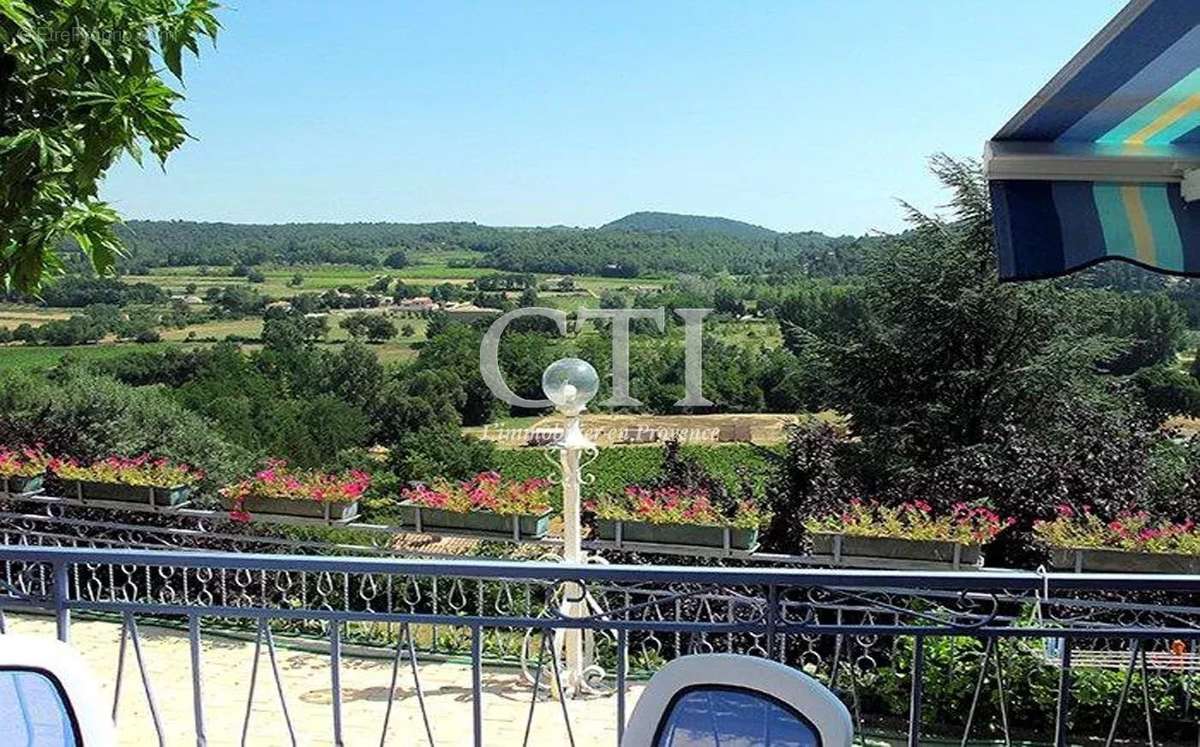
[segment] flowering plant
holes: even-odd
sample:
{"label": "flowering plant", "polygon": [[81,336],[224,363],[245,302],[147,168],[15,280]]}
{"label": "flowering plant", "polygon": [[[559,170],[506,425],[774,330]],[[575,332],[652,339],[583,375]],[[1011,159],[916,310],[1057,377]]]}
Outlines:
{"label": "flowering plant", "polygon": [[0,447],[0,478],[29,477],[37,477],[45,472],[51,461],[49,457],[38,447],[27,447],[19,449],[10,449],[6,447]]}
{"label": "flowering plant", "polygon": [[550,484],[547,480],[535,478],[523,481],[506,481],[495,471],[481,473],[467,481],[455,482],[442,479],[435,480],[430,486],[420,485],[402,491],[402,499],[420,506],[461,513],[483,511],[504,515],[542,515],[551,509],[549,500]]}
{"label": "flowering plant", "polygon": [[1016,520],[1002,518],[987,505],[956,504],[949,514],[936,515],[929,504],[920,500],[904,503],[896,507],[884,506],[877,502],[854,499],[846,511],[807,521],[804,525],[809,532],[836,533],[852,536],[883,537],[905,539],[950,541],[961,544],[987,543]]}
{"label": "flowering plant", "polygon": [[584,507],[601,519],[612,520],[638,521],[657,524],[672,524],[726,526],[742,529],[757,529],[769,520],[769,514],[749,500],[739,502],[732,517],[719,510],[709,490],[699,487],[684,488],[672,486],[653,487],[627,486],[623,494],[606,496],[596,501],[587,502]]}
{"label": "flowering plant", "polygon": [[1121,513],[1115,520],[1106,522],[1085,507],[1078,513],[1070,505],[1063,504],[1057,507],[1058,515],[1053,521],[1039,521],[1034,524],[1034,533],[1038,540],[1047,545],[1073,549],[1098,548],[1157,553],[1200,554],[1200,529],[1190,519],[1184,522],[1152,521],[1145,511]]}
{"label": "flowering plant", "polygon": [[172,487],[192,485],[203,479],[205,472],[185,464],[175,464],[164,458],[158,458],[146,454],[131,458],[114,456],[83,466],[73,459],[53,459],[49,464],[50,469],[61,479],[151,487]]}
{"label": "flowering plant", "polygon": [[237,518],[249,518],[244,509],[244,502],[250,498],[273,498],[291,500],[310,500],[320,502],[353,502],[358,500],[371,484],[370,474],[355,470],[340,474],[332,474],[291,469],[285,460],[269,460],[262,469],[251,478],[221,489],[219,494],[233,501],[234,509],[230,512]]}

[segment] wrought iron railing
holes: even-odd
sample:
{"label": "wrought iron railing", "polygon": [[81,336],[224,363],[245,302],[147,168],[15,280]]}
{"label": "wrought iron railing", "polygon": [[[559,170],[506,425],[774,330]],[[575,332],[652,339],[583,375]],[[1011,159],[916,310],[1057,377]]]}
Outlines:
{"label": "wrought iron railing", "polygon": [[[561,690],[557,643],[562,630],[584,630],[594,645],[593,685],[609,692],[615,707],[614,741],[620,737],[631,679],[678,655],[718,651],[770,657],[804,669],[831,685],[850,705],[859,732],[896,729],[911,746],[931,734],[955,734],[955,741],[1029,737],[1064,746],[1082,734],[1156,744],[1168,734],[1196,741],[1192,700],[1200,635],[1200,578],[1185,576],[1054,574],[1023,572],[946,573],[757,568],[744,569],[250,554],[163,550],[0,547],[0,610],[52,613],[60,639],[70,640],[73,617],[101,615],[121,623],[121,654],[131,644],[159,737],[165,732],[146,669],[139,625],[175,623],[188,631],[193,681],[183,694],[193,699],[196,743],[206,745],[200,637],[220,627],[244,627],[256,649],[250,688],[257,686],[259,654],[264,647],[273,668],[279,636],[320,636],[329,658],[332,699],[327,730],[335,744],[344,744],[341,675],[346,641],[388,650],[395,660],[382,718],[388,719],[396,699],[395,678],[403,663],[412,673],[428,739],[435,740],[438,720],[426,711],[420,684],[425,660],[414,641],[431,636],[460,638],[472,685],[469,708],[475,744],[483,743],[484,660],[525,662],[530,709]],[[563,616],[562,594],[580,588],[594,600],[593,613],[579,619]],[[1110,698],[1097,702],[1096,677],[1111,679]],[[282,688],[278,697],[293,741],[295,729]],[[1087,698],[1073,698],[1076,683],[1087,688]],[[560,711],[569,726],[571,710],[564,700]],[[1141,698],[1144,715],[1128,702]]]}

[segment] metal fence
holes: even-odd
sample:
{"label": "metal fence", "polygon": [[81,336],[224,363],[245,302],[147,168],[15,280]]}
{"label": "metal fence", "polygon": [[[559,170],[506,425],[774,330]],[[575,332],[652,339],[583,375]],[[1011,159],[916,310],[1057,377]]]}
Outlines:
{"label": "metal fence", "polygon": [[[1007,743],[1020,736],[1065,746],[1088,734],[1110,743],[1121,737],[1144,745],[1197,739],[1192,701],[1200,633],[1200,578],[1185,576],[1054,574],[1023,572],[954,573],[755,568],[744,569],[250,554],[167,550],[0,547],[0,610],[53,613],[59,637],[69,641],[73,616],[102,615],[122,623],[121,658],[130,645],[161,742],[165,731],[146,668],[139,624],[175,622],[189,631],[195,742],[206,745],[200,640],[207,630],[242,626],[254,643],[254,663],[245,719],[248,725],[261,650],[274,668],[278,636],[319,637],[329,658],[332,699],[325,731],[336,745],[345,743],[341,678],[345,642],[385,649],[395,659],[383,719],[392,713],[397,672],[411,672],[428,742],[435,743],[439,714],[427,713],[420,685],[426,659],[416,642],[431,638],[460,640],[472,684],[469,708],[475,744],[483,744],[484,663],[523,663],[528,675],[529,709],[560,691],[557,641],[563,630],[583,630],[592,644],[592,684],[614,701],[614,743],[627,717],[626,695],[632,679],[679,655],[719,651],[774,658],[813,673],[847,701],[860,733],[897,731],[903,744],[917,745],[937,734],[964,745],[978,739]],[[592,613],[578,618],[563,616],[563,593],[582,588]],[[290,732],[279,743],[297,743],[296,729],[281,688],[278,699]],[[567,702],[559,708],[574,744]]]}

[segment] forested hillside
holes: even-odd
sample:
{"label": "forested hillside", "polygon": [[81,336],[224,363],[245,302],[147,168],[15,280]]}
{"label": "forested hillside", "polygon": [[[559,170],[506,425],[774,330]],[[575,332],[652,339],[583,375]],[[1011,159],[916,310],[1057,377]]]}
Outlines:
{"label": "forested hillside", "polygon": [[[753,237],[708,230],[637,230],[607,227],[597,229],[555,228],[500,228],[468,223],[399,224],[385,223],[260,225],[174,221],[131,221],[119,231],[129,253],[122,263],[126,272],[166,266],[334,263],[374,266],[402,252],[474,252],[472,263],[507,271],[602,275],[628,277],[659,273],[730,273],[741,274],[784,271],[834,276],[858,272],[863,240],[812,233],[774,234]],[[700,219],[721,221],[763,231],[755,227],[722,219]]]}
{"label": "forested hillside", "polygon": [[601,228],[607,229],[630,230],[657,232],[704,233],[715,233],[738,238],[752,240],[770,239],[777,235],[775,231],[753,224],[721,217],[717,217],[646,211],[633,213],[611,222]]}

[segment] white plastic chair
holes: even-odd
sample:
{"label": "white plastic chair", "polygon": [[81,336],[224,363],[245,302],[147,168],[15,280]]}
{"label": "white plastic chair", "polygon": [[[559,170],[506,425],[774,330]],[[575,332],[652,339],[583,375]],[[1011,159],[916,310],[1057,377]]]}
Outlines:
{"label": "white plastic chair", "polygon": [[853,733],[850,713],[837,697],[817,681],[783,664],[759,658],[730,654],[690,655],[670,662],[655,674],[638,700],[621,742],[621,747],[715,747],[733,744],[746,747],[850,747]]}
{"label": "white plastic chair", "polygon": [[56,640],[6,634],[0,636],[0,744],[36,747],[113,747],[115,740],[113,724],[104,710],[96,680],[76,650]]}

